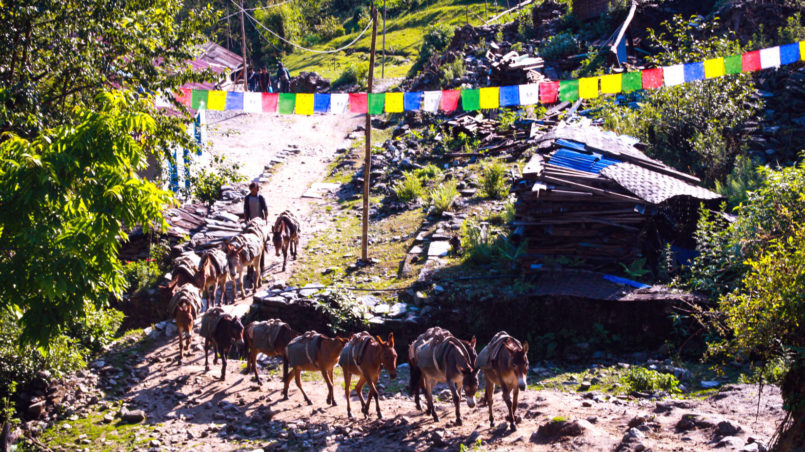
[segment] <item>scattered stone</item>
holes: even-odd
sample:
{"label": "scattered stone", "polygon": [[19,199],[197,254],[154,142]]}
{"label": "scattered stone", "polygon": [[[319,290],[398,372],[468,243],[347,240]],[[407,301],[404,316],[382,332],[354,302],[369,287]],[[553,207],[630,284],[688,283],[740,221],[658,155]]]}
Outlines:
{"label": "scattered stone", "polygon": [[541,440],[552,439],[564,437],[573,437],[583,435],[585,431],[593,427],[587,420],[562,420],[554,419],[540,426],[535,434],[531,438],[532,443]]}
{"label": "scattered stone", "polygon": [[733,449],[738,449],[744,447],[744,442],[742,439],[732,436],[728,436],[721,439],[715,446],[719,448],[725,447]]}
{"label": "scattered stone", "polygon": [[727,420],[723,420],[717,423],[717,433],[722,436],[733,436],[744,430],[740,425],[734,422]]}
{"label": "scattered stone", "polygon": [[146,419],[146,413],[142,410],[129,410],[123,406],[120,411],[120,415],[122,422],[127,423],[140,423]]}

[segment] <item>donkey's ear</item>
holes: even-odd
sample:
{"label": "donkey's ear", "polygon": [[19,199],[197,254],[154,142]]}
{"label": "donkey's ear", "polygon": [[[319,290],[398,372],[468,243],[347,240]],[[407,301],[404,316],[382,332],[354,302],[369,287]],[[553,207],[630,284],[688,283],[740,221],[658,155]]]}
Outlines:
{"label": "donkey's ear", "polygon": [[470,341],[471,346],[474,348],[476,345],[476,338],[477,337],[473,336]]}
{"label": "donkey's ear", "polygon": [[379,335],[376,335],[375,338],[377,342],[381,345],[385,346],[386,344]]}
{"label": "donkey's ear", "polygon": [[523,343],[523,351],[526,356],[529,350],[529,345],[527,341]]}
{"label": "donkey's ear", "polygon": [[390,347],[394,347],[394,337],[393,332],[390,332],[388,336],[388,340],[387,340]]}

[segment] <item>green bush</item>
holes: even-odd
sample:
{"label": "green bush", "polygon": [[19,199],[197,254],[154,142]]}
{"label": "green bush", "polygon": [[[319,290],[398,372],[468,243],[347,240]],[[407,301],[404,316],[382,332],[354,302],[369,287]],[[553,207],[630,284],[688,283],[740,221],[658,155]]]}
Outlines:
{"label": "green bush", "polygon": [[736,158],[735,165],[730,174],[728,174],[724,182],[718,181],[715,182],[715,191],[724,196],[728,202],[728,206],[733,208],[747,201],[749,194],[757,189],[762,183],[762,174],[756,170],[757,165],[748,157],[740,156]]}
{"label": "green bush", "polygon": [[361,88],[365,88],[368,81],[368,63],[360,63],[358,64],[350,64],[339,76],[332,84],[332,88],[349,85],[356,84]]}
{"label": "green bush", "polygon": [[628,391],[651,392],[662,390],[671,393],[679,393],[679,380],[673,375],[663,373],[643,367],[631,367],[621,378],[622,383],[627,387]]}
{"label": "green bush", "polygon": [[440,177],[443,171],[437,166],[431,163],[430,163],[424,167],[414,170],[414,174],[422,181],[428,181],[436,179]]}
{"label": "green bush", "polygon": [[563,31],[552,36],[539,48],[539,55],[546,59],[550,59],[554,60],[563,58],[580,52],[582,48],[582,45],[577,35],[565,31]]}
{"label": "green bush", "polygon": [[485,197],[493,199],[501,199],[508,195],[508,188],[506,178],[506,172],[507,168],[501,164],[496,162],[483,167],[480,183],[481,181],[481,192]]}
{"label": "green bush", "polygon": [[325,313],[328,317],[328,326],[332,331],[332,333],[338,334],[350,331],[359,331],[367,326],[366,313],[366,309],[365,305],[357,301],[353,293],[344,287],[338,286],[333,286],[319,294],[314,298],[315,307]]}
{"label": "green bush", "polygon": [[221,187],[227,185],[245,180],[245,178],[239,171],[240,164],[235,163],[227,164],[224,156],[216,155],[213,158],[210,168],[200,168],[194,171],[189,179],[190,185],[190,194],[196,199],[209,205],[211,205],[220,198],[221,192]]}
{"label": "green bush", "polygon": [[502,109],[498,118],[500,131],[506,131],[510,130],[518,118],[517,114],[514,110],[508,109]]}
{"label": "green bush", "polygon": [[466,74],[466,70],[463,58],[461,56],[457,56],[453,61],[442,66],[443,75],[441,79],[442,81],[442,85],[445,86],[449,85],[452,80],[456,78],[461,78]]}
{"label": "green bush", "polygon": [[455,180],[451,180],[439,184],[439,185],[429,191],[428,196],[428,204],[433,207],[436,213],[440,214],[450,209],[454,200],[459,196],[457,188],[457,184]]}
{"label": "green bush", "polygon": [[412,76],[422,69],[432,56],[440,54],[447,48],[453,38],[454,32],[450,26],[441,24],[429,26],[424,35],[422,41],[417,59],[409,72],[409,76]]}
{"label": "green bush", "polygon": [[413,172],[406,172],[403,177],[403,179],[396,184],[393,189],[396,195],[399,200],[406,203],[415,200],[422,196],[423,192],[422,184],[420,178]]}
{"label": "green bush", "polygon": [[499,264],[502,269],[514,269],[518,261],[524,254],[526,250],[526,242],[524,241],[516,245],[505,235],[499,232],[493,233],[487,224],[480,224],[471,219],[463,221],[460,231],[464,260],[477,265],[489,264],[494,262]]}

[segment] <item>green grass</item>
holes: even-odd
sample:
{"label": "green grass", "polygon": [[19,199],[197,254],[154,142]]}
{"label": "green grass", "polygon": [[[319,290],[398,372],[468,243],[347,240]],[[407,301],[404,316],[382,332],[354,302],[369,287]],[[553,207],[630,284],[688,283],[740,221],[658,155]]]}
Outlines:
{"label": "green grass", "polygon": [[[134,450],[148,446],[149,441],[154,439],[153,432],[155,426],[147,424],[120,424],[118,420],[108,423],[104,423],[103,416],[110,411],[100,411],[92,413],[87,417],[73,421],[65,420],[58,422],[51,428],[43,432],[39,440],[44,444],[54,449],[74,450],[80,448],[88,448],[89,450],[107,452],[126,450]],[[90,443],[82,444],[78,438],[83,434]],[[73,427],[68,430],[63,429],[64,424],[68,424]]]}
{"label": "green grass", "polygon": [[[385,78],[404,77],[417,58],[422,38],[427,27],[439,23],[458,27],[466,24],[466,11],[469,7],[469,22],[474,25],[481,25],[484,8],[484,2],[476,0],[439,0],[422,5],[415,11],[399,13],[396,17],[388,16],[386,22],[386,57]],[[348,51],[354,51],[348,55],[343,51],[333,54],[315,54],[307,52],[297,51],[286,56],[283,61],[293,75],[301,71],[314,71],[331,80],[336,79],[344,69],[351,64],[368,64],[371,44],[371,29]],[[382,7],[379,12],[378,33],[376,45],[375,76],[381,77],[382,33]],[[360,31],[339,37],[314,48],[324,50],[342,47],[357,37]],[[505,10],[505,4],[495,9],[494,2],[487,2],[488,15],[491,19],[493,13]]]}

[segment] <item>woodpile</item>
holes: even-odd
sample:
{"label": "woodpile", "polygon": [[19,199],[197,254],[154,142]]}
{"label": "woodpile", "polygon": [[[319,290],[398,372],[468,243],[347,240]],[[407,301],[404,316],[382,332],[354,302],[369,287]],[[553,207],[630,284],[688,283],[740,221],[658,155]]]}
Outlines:
{"label": "woodpile", "polygon": [[536,139],[539,148],[522,171],[522,178],[514,184],[513,191],[517,196],[514,235],[527,241],[527,264],[561,262],[579,264],[595,269],[609,269],[621,263],[628,264],[641,257],[647,258],[649,263],[655,262],[666,243],[686,249],[693,248],[692,232],[695,228],[699,203],[703,202],[711,208],[717,208],[721,196],[696,185],[698,179],[675,170],[647,157],[628,139],[590,127],[573,127],[562,125]]}

